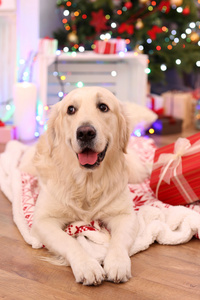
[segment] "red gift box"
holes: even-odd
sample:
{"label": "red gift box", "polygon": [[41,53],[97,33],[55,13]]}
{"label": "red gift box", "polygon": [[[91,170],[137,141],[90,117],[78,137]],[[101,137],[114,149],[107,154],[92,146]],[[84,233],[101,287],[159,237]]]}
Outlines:
{"label": "red gift box", "polygon": [[126,44],[124,39],[112,39],[108,40],[99,40],[94,42],[95,46],[96,46],[94,50],[96,53],[103,54],[113,54],[117,53],[121,51],[125,51]]}
{"label": "red gift box", "polygon": [[5,126],[0,126],[0,144],[5,144],[9,141],[15,139],[17,139],[17,130],[15,126],[7,125]]}
{"label": "red gift box", "polygon": [[149,102],[147,106],[154,112],[158,115],[162,115],[164,114],[163,101],[162,97],[155,95],[155,96],[151,94],[149,94],[148,97]]}
{"label": "red gift box", "polygon": [[187,138],[179,138],[175,143],[168,145],[156,150],[154,158],[154,163],[150,181],[150,185],[156,196],[160,200],[165,203],[173,205],[183,205],[188,203],[192,203],[200,199],[200,186],[199,182],[200,176],[200,133],[199,133]]}

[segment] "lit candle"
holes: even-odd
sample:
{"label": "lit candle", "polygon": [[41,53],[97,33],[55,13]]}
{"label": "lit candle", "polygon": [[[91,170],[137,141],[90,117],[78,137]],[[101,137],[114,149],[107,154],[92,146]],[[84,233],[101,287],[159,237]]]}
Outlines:
{"label": "lit candle", "polygon": [[34,83],[23,82],[21,83],[17,83],[14,85],[14,89],[13,93],[15,109],[14,116],[14,124],[17,128],[18,136],[19,139],[23,141],[33,140],[35,136],[36,118],[36,109],[37,89]]}

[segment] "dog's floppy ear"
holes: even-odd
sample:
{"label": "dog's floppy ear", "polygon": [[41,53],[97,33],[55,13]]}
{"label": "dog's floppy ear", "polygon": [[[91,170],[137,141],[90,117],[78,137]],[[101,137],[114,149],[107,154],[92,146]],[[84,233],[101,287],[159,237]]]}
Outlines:
{"label": "dog's floppy ear", "polygon": [[125,104],[124,106],[121,102],[120,104],[120,107],[119,122],[119,144],[123,152],[126,153],[126,149],[129,141],[130,135],[130,124],[128,116],[126,112]]}
{"label": "dog's floppy ear", "polygon": [[60,106],[60,102],[56,104],[51,108],[49,119],[47,123],[47,133],[46,131],[47,136],[47,140],[49,145],[50,150],[50,154],[52,152],[53,148],[57,147],[59,144],[61,140],[62,117],[61,115]]}

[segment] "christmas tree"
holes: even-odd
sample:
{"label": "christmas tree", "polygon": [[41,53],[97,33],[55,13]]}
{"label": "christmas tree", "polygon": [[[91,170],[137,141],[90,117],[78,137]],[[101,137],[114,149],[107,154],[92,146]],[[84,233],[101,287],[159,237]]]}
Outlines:
{"label": "christmas tree", "polygon": [[164,76],[164,71],[174,68],[181,72],[198,72],[200,65],[200,23],[199,18],[200,4],[200,0],[155,0],[151,1],[147,0],[112,0],[58,0],[57,5],[60,11],[63,27],[54,32],[54,37],[59,41],[59,48],[65,52],[72,51],[78,51],[93,50],[95,46],[94,41],[99,39],[122,38],[126,40],[127,50],[148,54],[149,60],[149,67],[147,71],[150,80],[161,80]]}

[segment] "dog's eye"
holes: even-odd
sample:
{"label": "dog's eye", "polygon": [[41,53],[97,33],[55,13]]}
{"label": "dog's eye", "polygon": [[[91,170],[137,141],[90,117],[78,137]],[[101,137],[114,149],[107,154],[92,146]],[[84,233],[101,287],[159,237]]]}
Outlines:
{"label": "dog's eye", "polygon": [[104,103],[100,103],[98,106],[99,109],[103,112],[108,112],[109,111],[109,107],[105,104]]}
{"label": "dog's eye", "polygon": [[69,106],[67,110],[67,114],[71,115],[75,113],[76,112],[76,108],[73,106]]}

